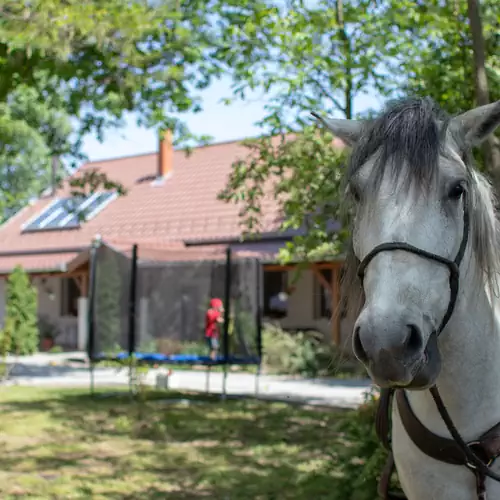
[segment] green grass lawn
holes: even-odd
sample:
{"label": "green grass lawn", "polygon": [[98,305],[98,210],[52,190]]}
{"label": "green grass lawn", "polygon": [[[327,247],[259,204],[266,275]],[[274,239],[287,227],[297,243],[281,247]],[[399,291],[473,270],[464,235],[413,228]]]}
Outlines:
{"label": "green grass lawn", "polygon": [[90,397],[85,390],[54,390],[0,387],[0,498],[4,500],[18,498],[41,499],[186,499],[243,500],[317,500],[330,498],[334,468],[333,451],[337,437],[336,428],[340,410],[305,409],[290,405],[242,400],[221,401],[213,397],[169,393],[168,398],[187,398],[184,402],[167,401],[165,394],[150,392],[145,403],[131,402],[126,394],[112,397]]}

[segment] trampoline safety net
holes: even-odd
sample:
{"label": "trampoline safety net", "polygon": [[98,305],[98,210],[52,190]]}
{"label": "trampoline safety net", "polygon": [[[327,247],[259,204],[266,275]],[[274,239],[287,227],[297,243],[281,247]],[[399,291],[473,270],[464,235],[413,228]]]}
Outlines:
{"label": "trampoline safety net", "polygon": [[173,259],[157,250],[153,253],[139,247],[134,281],[134,263],[132,251],[120,252],[102,244],[97,250],[95,258],[95,277],[94,302],[92,306],[93,340],[89,343],[91,347],[91,357],[106,355],[111,356],[120,352],[161,353],[167,355],[185,354],[207,356],[209,350],[204,338],[206,312],[212,298],[219,298],[224,302],[228,323],[220,325],[220,355],[235,359],[260,359],[259,305],[261,264],[256,258],[241,258],[233,254],[229,260],[224,253],[216,257],[191,259],[186,257]]}
{"label": "trampoline safety net", "polygon": [[95,256],[91,265],[95,266],[95,283],[91,295],[92,305],[91,303],[93,328],[88,329],[92,338],[90,344],[93,353],[103,353],[111,355],[128,349],[128,333],[129,301],[131,277],[131,259],[126,255],[116,251],[105,245],[101,245],[96,248]]}

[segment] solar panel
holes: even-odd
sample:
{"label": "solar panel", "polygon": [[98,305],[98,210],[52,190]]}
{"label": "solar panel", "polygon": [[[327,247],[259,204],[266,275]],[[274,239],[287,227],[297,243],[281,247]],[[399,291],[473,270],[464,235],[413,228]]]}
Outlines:
{"label": "solar panel", "polygon": [[23,231],[34,231],[62,229],[78,228],[82,221],[88,221],[117,196],[115,192],[98,192],[87,196],[78,196],[56,200],[49,205],[42,213],[38,215],[23,228]]}
{"label": "solar panel", "polygon": [[56,199],[46,207],[44,211],[38,215],[25,226],[23,230],[27,231],[40,229],[40,225],[43,223],[46,218],[51,216],[53,213],[58,211],[62,205],[62,200]]}

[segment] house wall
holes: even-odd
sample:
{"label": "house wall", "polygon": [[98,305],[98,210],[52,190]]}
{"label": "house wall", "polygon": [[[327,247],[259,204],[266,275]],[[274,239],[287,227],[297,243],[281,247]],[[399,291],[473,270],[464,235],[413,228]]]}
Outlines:
{"label": "house wall", "polygon": [[55,340],[56,344],[62,347],[70,349],[76,349],[79,343],[78,334],[79,323],[77,317],[73,316],[61,316],[62,292],[63,294],[62,279],[60,276],[55,276],[46,278],[34,277],[33,282],[37,289],[38,295],[38,315],[53,325],[57,332],[57,336]]}
{"label": "house wall", "polygon": [[[286,329],[296,329],[300,330],[311,329],[318,331],[324,334],[326,340],[332,340],[332,321],[327,318],[316,317],[316,302],[319,301],[319,287],[314,273],[311,269],[302,271],[298,280],[294,282],[295,276],[294,271],[288,271],[288,284],[294,284],[295,288],[293,292],[288,299],[288,312],[286,317],[280,320],[281,326]],[[352,330],[354,321],[348,318],[341,319],[341,345],[344,349],[349,350]]]}
{"label": "house wall", "polygon": [[57,321],[60,316],[61,292],[61,279],[58,277],[51,277],[43,279],[36,276],[33,280],[33,284],[36,286],[38,294],[38,313],[48,318],[53,321]]}

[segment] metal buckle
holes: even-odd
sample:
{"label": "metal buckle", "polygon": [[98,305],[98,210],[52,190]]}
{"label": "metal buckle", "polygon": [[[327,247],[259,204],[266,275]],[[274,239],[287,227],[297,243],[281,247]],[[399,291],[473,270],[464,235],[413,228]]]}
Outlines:
{"label": "metal buckle", "polygon": [[[493,463],[496,457],[490,458],[484,456],[484,450],[481,442],[476,440],[477,441],[472,441],[467,443],[467,447],[471,450],[486,467],[490,467]],[[477,466],[474,464],[472,464],[466,459],[465,465],[472,470],[477,470]]]}

